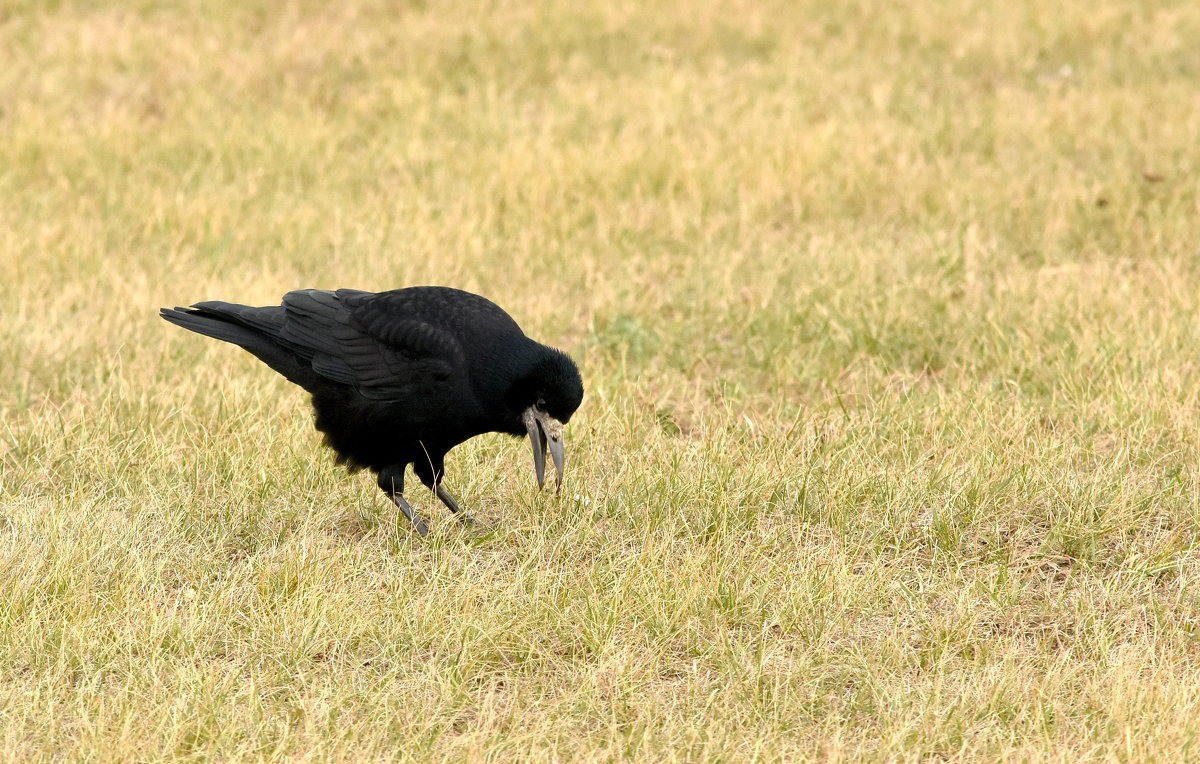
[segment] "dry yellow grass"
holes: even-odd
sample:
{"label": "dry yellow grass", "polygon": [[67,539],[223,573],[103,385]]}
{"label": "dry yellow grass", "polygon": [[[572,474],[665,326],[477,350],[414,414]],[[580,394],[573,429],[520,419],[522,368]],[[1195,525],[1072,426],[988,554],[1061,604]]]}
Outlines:
{"label": "dry yellow grass", "polygon": [[[516,3],[208,3],[0,2],[0,747],[9,760],[772,760],[1189,761],[1200,746],[1200,505],[1200,100],[1200,6],[1193,2]],[[301,393],[239,351],[167,327],[155,309],[212,297],[267,304],[297,286],[388,288],[436,282],[481,291],[509,309],[531,335],[566,348],[581,362],[589,394],[568,433],[568,481],[561,499],[535,493],[525,444],[492,436],[450,454],[452,488],[500,530],[482,539],[460,528],[420,492],[411,497],[436,523],[419,540],[363,476],[345,477],[318,446]]]}

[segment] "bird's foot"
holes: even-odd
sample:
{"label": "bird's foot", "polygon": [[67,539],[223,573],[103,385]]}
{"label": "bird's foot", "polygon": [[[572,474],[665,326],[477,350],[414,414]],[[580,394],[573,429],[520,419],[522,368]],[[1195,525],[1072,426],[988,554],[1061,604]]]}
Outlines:
{"label": "bird's foot", "polygon": [[415,511],[400,494],[392,494],[391,497],[396,505],[412,524],[419,536],[423,537],[427,535],[429,531],[426,523]]}
{"label": "bird's foot", "polygon": [[414,517],[412,520],[413,526],[420,537],[424,537],[428,535],[429,532],[427,524],[419,517]]}
{"label": "bird's foot", "polygon": [[463,510],[456,499],[445,489],[443,485],[439,482],[435,486],[434,490],[436,495],[449,510],[458,517],[465,526],[474,527],[478,525],[478,522],[472,514]]}

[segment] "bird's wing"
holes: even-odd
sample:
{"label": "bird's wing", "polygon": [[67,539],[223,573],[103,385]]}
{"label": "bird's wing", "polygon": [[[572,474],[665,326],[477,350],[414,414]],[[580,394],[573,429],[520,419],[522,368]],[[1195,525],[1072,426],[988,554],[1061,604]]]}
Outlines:
{"label": "bird's wing", "polygon": [[373,294],[352,290],[301,290],[287,293],[283,300],[286,320],[280,335],[291,345],[303,348],[314,371],[330,380],[355,387],[365,397],[378,400],[394,400],[417,396],[427,397],[445,389],[446,383],[463,364],[462,348],[454,337],[415,316],[398,316],[373,307]]}

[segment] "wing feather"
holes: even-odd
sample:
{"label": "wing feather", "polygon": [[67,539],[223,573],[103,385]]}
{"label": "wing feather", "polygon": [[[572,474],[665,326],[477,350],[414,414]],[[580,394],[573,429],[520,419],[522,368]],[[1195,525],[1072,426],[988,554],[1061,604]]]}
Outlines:
{"label": "wing feather", "polygon": [[286,294],[283,300],[284,320],[277,336],[288,345],[300,348],[316,373],[332,381],[353,386],[365,397],[380,400],[436,395],[464,364],[462,347],[452,334],[436,327],[416,315],[402,317],[373,305],[375,295],[355,290],[300,290]]}

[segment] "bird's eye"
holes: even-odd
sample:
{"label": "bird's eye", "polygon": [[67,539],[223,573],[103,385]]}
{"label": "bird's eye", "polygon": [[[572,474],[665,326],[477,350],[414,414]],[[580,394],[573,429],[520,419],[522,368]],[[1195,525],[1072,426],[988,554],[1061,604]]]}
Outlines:
{"label": "bird's eye", "polygon": [[546,401],[543,399],[538,399],[535,405],[538,410],[544,411],[546,406]]}

